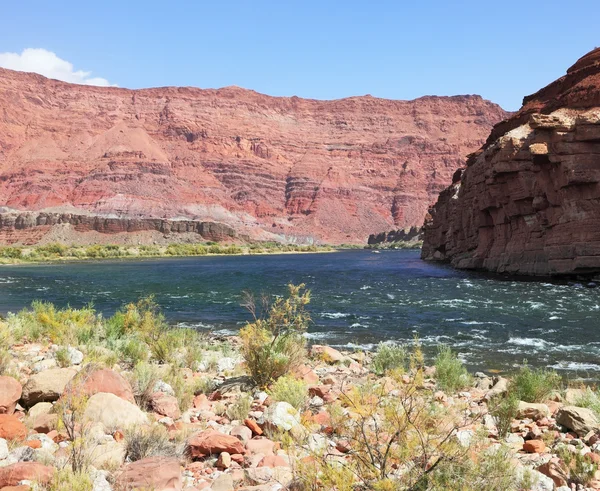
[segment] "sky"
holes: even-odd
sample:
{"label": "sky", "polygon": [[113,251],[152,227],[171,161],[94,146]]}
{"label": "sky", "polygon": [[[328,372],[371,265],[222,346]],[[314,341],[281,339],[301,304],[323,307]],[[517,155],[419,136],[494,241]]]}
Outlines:
{"label": "sky", "polygon": [[351,0],[204,1],[104,0],[100,2],[24,0],[17,2],[2,1],[2,28],[0,32],[0,66],[26,71],[33,71],[71,82],[138,88],[173,85],[212,88],[236,85],[270,95],[330,99],[369,94],[380,98],[411,99],[426,95],[479,94],[509,110],[519,109],[523,98],[558,78],[580,57],[600,44],[600,0],[503,1]]}

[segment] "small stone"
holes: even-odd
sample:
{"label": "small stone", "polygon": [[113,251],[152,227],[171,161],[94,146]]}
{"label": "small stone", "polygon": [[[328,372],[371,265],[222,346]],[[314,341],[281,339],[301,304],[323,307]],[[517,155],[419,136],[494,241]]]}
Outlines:
{"label": "small stone", "polygon": [[526,441],[523,445],[523,450],[528,453],[542,453],[544,452],[546,448],[545,443],[541,440],[528,440],[530,441]]}
{"label": "small stone", "polygon": [[231,465],[232,461],[231,456],[228,452],[222,452],[219,456],[219,457],[216,463],[216,467],[220,469],[227,469],[232,466]]}
{"label": "small stone", "polygon": [[27,429],[23,423],[13,415],[5,414],[0,414],[0,438],[7,440],[23,440],[27,435]]}

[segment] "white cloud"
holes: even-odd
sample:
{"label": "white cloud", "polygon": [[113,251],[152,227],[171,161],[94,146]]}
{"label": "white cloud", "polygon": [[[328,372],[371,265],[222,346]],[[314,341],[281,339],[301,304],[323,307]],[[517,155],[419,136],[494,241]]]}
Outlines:
{"label": "white cloud", "polygon": [[21,54],[8,52],[0,53],[0,67],[20,71],[37,73],[47,77],[73,83],[88,85],[103,86],[113,86],[106,79],[99,77],[91,77],[91,72],[80,70],[75,71],[72,63],[60,58],[53,52],[40,48],[28,48],[23,50]]}

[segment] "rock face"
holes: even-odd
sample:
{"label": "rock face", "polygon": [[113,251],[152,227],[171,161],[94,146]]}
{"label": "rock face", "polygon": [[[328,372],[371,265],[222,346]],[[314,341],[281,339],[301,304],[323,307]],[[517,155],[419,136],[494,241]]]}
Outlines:
{"label": "rock face", "polygon": [[484,270],[529,275],[565,275],[600,272],[600,48],[582,58],[568,70],[566,75],[534,94],[525,98],[522,109],[509,119],[496,125],[484,146],[469,157],[466,169],[454,176],[452,185],[441,193],[426,222],[422,255],[423,259],[446,261],[459,268]]}
{"label": "rock face", "polygon": [[[425,97],[412,101],[389,101],[368,96],[329,101],[271,97],[235,87],[213,90],[175,87],[137,90],[72,85],[35,75],[0,69],[0,205],[12,210],[91,216],[93,230],[133,230],[148,219],[171,219],[201,222],[218,222],[258,239],[364,243],[369,234],[421,224],[426,211],[466,154],[480,147],[493,125],[507,116],[501,108],[477,96]],[[25,233],[0,235],[0,241],[22,242],[29,237],[41,242],[55,225],[36,228]],[[104,223],[104,218],[120,218],[134,221]],[[77,225],[68,220],[64,226],[72,231]]]}
{"label": "rock face", "polygon": [[15,410],[17,402],[21,398],[22,390],[21,384],[13,378],[8,376],[0,376],[0,414],[13,414]]}

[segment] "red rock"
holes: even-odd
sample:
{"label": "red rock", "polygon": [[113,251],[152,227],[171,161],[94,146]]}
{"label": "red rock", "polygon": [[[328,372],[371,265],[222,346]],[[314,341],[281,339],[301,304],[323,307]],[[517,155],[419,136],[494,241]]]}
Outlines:
{"label": "red rock", "polygon": [[556,487],[567,486],[569,475],[568,471],[562,462],[553,460],[550,461],[538,467],[537,470],[546,476],[552,479]]}
{"label": "red rock", "polygon": [[339,452],[346,453],[350,452],[351,448],[350,442],[346,440],[339,440],[336,444],[336,448]]}
{"label": "red rock", "polygon": [[241,442],[235,437],[212,430],[206,430],[190,437],[187,442],[190,455],[194,458],[199,458],[206,457],[212,454],[219,454],[222,452],[227,452],[231,454],[245,454],[246,450]]}
{"label": "red rock", "polygon": [[248,418],[244,420],[244,424],[252,431],[252,433],[259,436],[263,434],[263,430],[260,427],[257,422],[252,419]]}
{"label": "red rock", "polygon": [[0,438],[3,438],[7,440],[23,440],[27,435],[27,429],[23,423],[13,415],[0,414]]}
{"label": "red rock", "polygon": [[262,458],[260,462],[258,463],[257,467],[289,467],[289,464],[281,456],[277,455],[269,455]]}
{"label": "red rock", "polygon": [[241,454],[232,454],[231,457],[232,461],[237,463],[241,465],[244,463],[244,456]]}
{"label": "red rock", "polygon": [[48,483],[52,478],[55,471],[53,467],[46,466],[36,462],[20,462],[4,467],[0,467],[0,489],[10,486],[17,486],[20,481],[28,480],[37,482],[43,485]]}
{"label": "red rock", "polygon": [[19,485],[15,486],[9,486],[1,488],[1,491],[26,491],[31,490],[31,487],[27,485]]}
{"label": "red rock", "polygon": [[4,376],[0,376],[0,414],[13,414],[15,410],[18,401],[21,397],[22,391],[22,386],[17,380],[12,377]]}
{"label": "red rock", "polygon": [[593,452],[589,452],[585,454],[585,458],[592,463],[597,465],[600,464],[600,455],[597,454]]}
{"label": "red rock", "polygon": [[151,409],[160,415],[169,417],[173,419],[178,419],[181,415],[177,398],[163,393],[162,391],[151,394],[149,402]]}
{"label": "red rock", "polygon": [[[165,88],[138,90],[73,85],[32,74],[0,70],[0,106],[4,110],[0,125],[4,155],[0,169],[0,205],[24,211],[68,208],[70,213],[32,216],[24,220],[5,219],[2,230],[3,241],[39,241],[59,221],[69,225],[69,230],[82,235],[92,230],[104,233],[152,231],[155,238],[164,240],[164,232],[194,231],[207,240],[230,239],[230,233],[244,233],[256,238],[309,235],[329,243],[363,243],[370,233],[421,225],[428,207],[435,198],[436,191],[450,182],[453,170],[462,157],[482,145],[493,124],[507,117],[504,110],[478,96],[424,97],[411,101],[386,100],[367,96],[328,101],[268,96],[236,87],[219,89]],[[200,209],[202,222],[151,219],[155,217],[197,216]],[[138,219],[104,218],[110,214],[145,217]],[[226,219],[226,225],[214,223]]]}
{"label": "red rock", "polygon": [[211,410],[211,405],[206,395],[204,394],[200,394],[196,396],[195,395],[193,402],[193,406],[195,409],[206,410]]}
{"label": "red rock", "polygon": [[298,378],[298,379],[302,380],[308,384],[318,384],[319,378],[312,368],[307,365],[303,364],[294,369],[293,372],[294,377]]}
{"label": "red rock", "polygon": [[246,444],[246,449],[249,454],[254,455],[258,454],[262,454],[266,456],[273,455],[278,448],[278,444],[268,439],[263,437],[259,437],[251,440]]}
{"label": "red rock", "polygon": [[331,387],[327,385],[316,385],[309,387],[309,392],[310,396],[317,396],[321,398],[323,398],[331,391]]}
{"label": "red rock", "polygon": [[523,446],[523,450],[528,453],[542,453],[544,452],[546,448],[545,443],[541,440],[529,440],[525,442]]}
{"label": "red rock", "polygon": [[25,446],[27,446],[33,449],[37,449],[41,448],[42,444],[40,440],[39,439],[35,439],[33,440],[26,441],[22,444]]}
{"label": "red rock", "polygon": [[317,413],[312,416],[312,420],[316,423],[322,426],[326,426],[330,425],[331,421],[331,419],[329,413],[325,411],[320,411],[322,412]]}
{"label": "red rock", "polygon": [[600,64],[589,64],[600,56],[600,47],[582,58],[561,78],[525,99],[522,108],[509,119],[496,125],[484,146],[468,158],[466,170],[456,174],[452,185],[441,193],[426,222],[422,258],[450,262],[454,267],[526,275],[570,275],[581,272],[591,273],[600,271],[600,173],[598,166],[600,131]]}
{"label": "red rock", "polygon": [[158,491],[178,491],[183,489],[180,465],[176,459],[164,457],[150,457],[125,465],[122,469],[118,476],[116,481],[117,489],[150,489]]}
{"label": "red rock", "polygon": [[118,430],[113,433],[113,438],[114,438],[116,442],[120,442],[124,440],[124,434],[122,431]]}
{"label": "red rock", "polygon": [[[86,395],[91,396],[100,392],[107,393],[111,393],[131,403],[135,403],[132,387],[128,381],[120,374],[110,369],[100,369],[94,371],[85,377],[83,385],[81,385],[80,381],[76,379],[77,389],[82,389]],[[72,390],[72,384],[68,384],[64,392],[68,392]]]}

